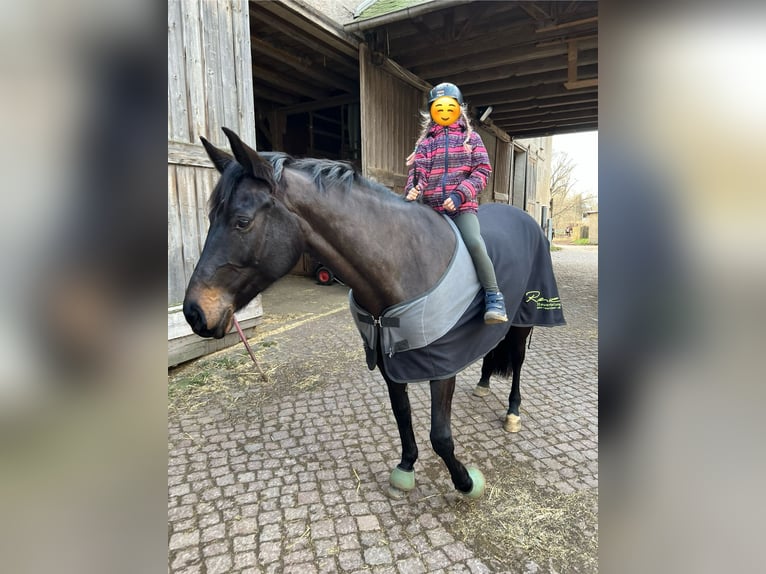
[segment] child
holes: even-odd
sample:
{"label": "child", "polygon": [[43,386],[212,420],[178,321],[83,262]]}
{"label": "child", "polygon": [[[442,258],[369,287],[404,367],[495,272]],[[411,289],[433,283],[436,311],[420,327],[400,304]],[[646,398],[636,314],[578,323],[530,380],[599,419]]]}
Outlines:
{"label": "child", "polygon": [[484,322],[490,324],[507,322],[507,317],[503,297],[499,290],[493,266],[480,233],[480,226],[477,214],[477,196],[485,187],[492,170],[486,149],[479,135],[471,127],[460,90],[452,83],[440,83],[429,92],[428,102],[431,116],[425,114],[421,134],[417,141],[415,151],[407,159],[407,165],[411,166],[405,190],[405,200],[414,201],[422,192],[424,202],[438,212],[447,214],[453,220],[460,232],[473,260],[479,280],[485,292],[485,307]]}

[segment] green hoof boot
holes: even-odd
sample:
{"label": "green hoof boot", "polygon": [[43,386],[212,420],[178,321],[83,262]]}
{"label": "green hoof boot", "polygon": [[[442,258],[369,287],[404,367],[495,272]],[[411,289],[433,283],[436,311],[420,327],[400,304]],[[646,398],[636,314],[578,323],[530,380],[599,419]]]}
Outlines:
{"label": "green hoof boot", "polygon": [[401,499],[410,491],[414,489],[415,485],[415,474],[414,470],[410,471],[403,470],[396,466],[391,473],[390,478],[390,486],[388,489],[388,495],[392,498],[397,499]]}
{"label": "green hoof boot", "polygon": [[473,482],[472,490],[464,494],[465,497],[471,499],[477,499],[483,496],[486,484],[485,477],[479,469],[474,467],[471,467],[467,469],[469,475]]}

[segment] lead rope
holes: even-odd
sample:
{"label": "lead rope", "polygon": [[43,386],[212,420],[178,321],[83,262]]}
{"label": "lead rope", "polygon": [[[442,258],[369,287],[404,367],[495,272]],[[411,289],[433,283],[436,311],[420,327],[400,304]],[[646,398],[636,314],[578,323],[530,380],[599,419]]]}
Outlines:
{"label": "lead rope", "polygon": [[233,318],[233,322],[240,337],[258,371],[260,374],[263,381],[268,381],[267,377],[258,362],[253,351],[252,350],[236,318],[236,316],[232,316]]}

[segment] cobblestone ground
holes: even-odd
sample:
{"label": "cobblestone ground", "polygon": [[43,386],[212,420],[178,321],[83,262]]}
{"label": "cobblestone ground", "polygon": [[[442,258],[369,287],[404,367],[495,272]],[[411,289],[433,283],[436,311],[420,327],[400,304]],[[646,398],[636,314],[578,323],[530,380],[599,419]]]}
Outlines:
{"label": "cobblestone ground", "polygon": [[409,385],[420,455],[416,489],[403,501],[385,496],[389,472],[399,460],[400,445],[385,386],[378,372],[366,370],[359,338],[346,307],[347,289],[340,285],[321,287],[306,278],[287,277],[264,296],[265,319],[251,343],[269,380],[262,381],[240,345],[169,372],[168,572],[185,573],[330,572],[388,573],[593,572],[597,570],[597,247],[569,245],[552,254],[568,326],[534,331],[522,374],[522,432],[509,435],[502,430],[510,382],[493,378],[491,395],[482,399],[471,395],[481,364],[474,364],[458,376],[451,420],[458,459],[481,468],[487,479],[487,493],[481,501],[466,501],[454,491],[447,470],[429,445],[430,401],[427,385]]}

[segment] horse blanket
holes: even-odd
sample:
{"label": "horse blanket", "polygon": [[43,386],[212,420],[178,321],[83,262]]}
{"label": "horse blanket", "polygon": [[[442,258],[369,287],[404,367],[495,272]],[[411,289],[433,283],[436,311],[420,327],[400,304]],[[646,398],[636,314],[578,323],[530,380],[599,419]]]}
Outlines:
{"label": "horse blanket", "polygon": [[486,204],[478,208],[481,232],[494,265],[499,287],[504,296],[509,323],[487,325],[483,322],[484,295],[468,252],[456,227],[450,222],[458,240],[456,250],[445,274],[430,290],[418,297],[385,310],[380,317],[375,318],[357,305],[351,291],[349,295],[351,313],[363,339],[368,366],[372,370],[376,366],[378,345],[382,345],[384,368],[394,382],[407,383],[449,378],[488,353],[504,338],[511,326],[556,326],[566,324],[551,261],[549,244],[537,224],[526,212],[511,206],[499,204]]}

